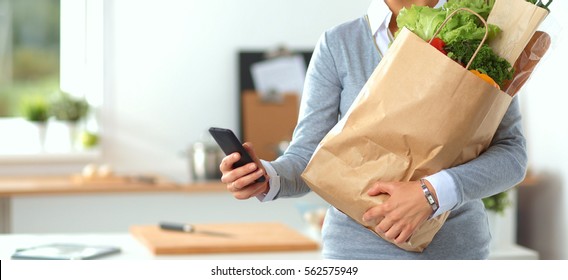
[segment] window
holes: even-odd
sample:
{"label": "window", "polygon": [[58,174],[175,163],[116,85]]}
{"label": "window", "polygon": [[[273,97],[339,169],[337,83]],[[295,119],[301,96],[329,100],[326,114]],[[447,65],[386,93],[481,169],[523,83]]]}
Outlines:
{"label": "window", "polygon": [[[102,103],[103,37],[102,11],[103,1],[89,0],[0,0],[0,136],[0,158],[4,155],[46,155],[91,153],[98,149],[93,149],[93,134],[99,134],[97,113]],[[73,104],[86,104],[89,109],[82,120],[71,125],[64,119],[74,115]],[[63,95],[65,101],[85,101],[83,102],[56,102],[62,100]],[[49,118],[45,120],[46,111]]]}
{"label": "window", "polygon": [[0,0],[1,13],[0,17],[0,39],[1,75],[0,80],[2,107],[0,107],[0,116],[9,117],[17,115],[17,103],[22,95],[33,94],[47,95],[47,93],[58,88],[59,80],[59,0],[44,1],[22,0],[16,1]]}

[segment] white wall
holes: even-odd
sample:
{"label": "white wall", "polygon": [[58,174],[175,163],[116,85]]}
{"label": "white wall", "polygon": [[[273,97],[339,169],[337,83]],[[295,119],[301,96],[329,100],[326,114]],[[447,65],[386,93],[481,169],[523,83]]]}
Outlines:
{"label": "white wall", "polygon": [[[237,54],[240,49],[255,50],[272,49],[283,43],[292,49],[312,50],[323,31],[337,24],[361,16],[365,13],[370,0],[345,1],[341,0],[287,0],[118,0],[105,2],[105,104],[103,110],[103,158],[99,161],[109,163],[119,172],[156,172],[184,181],[190,178],[187,163],[178,153],[200,137],[210,125],[238,128]],[[302,225],[296,199],[284,200],[268,204],[260,204],[255,200],[237,201],[225,193],[204,195],[146,194],[124,195],[120,194],[24,197],[12,199],[12,232],[92,232],[125,231],[129,225],[136,223],[152,223],[168,219],[200,222],[241,221],[279,219],[293,226]],[[79,172],[82,164],[45,165],[3,166],[1,174],[40,174]],[[303,200],[321,202],[318,198],[311,195]]]}
{"label": "white wall", "polygon": [[111,15],[108,19],[110,35],[107,52],[108,90],[106,102],[112,109],[110,118],[106,120],[106,159],[121,169],[154,170],[174,175],[186,176],[187,164],[177,153],[199,138],[211,125],[238,129],[238,90],[237,55],[239,50],[257,50],[272,49],[283,43],[291,48],[312,50],[323,31],[337,24],[360,16],[365,13],[370,0],[346,1],[337,0],[285,1],[250,0],[150,1],[121,0],[108,2]]}
{"label": "white wall", "polygon": [[539,251],[543,259],[568,259],[568,243],[566,239],[568,235],[568,124],[568,112],[567,108],[568,100],[568,93],[566,69],[568,61],[568,1],[554,1],[551,6],[552,12],[542,25],[542,29],[551,34],[553,45],[545,59],[531,78],[524,91],[520,93],[524,114],[531,169],[537,173],[543,175],[543,180],[535,188],[519,189],[519,243]]}

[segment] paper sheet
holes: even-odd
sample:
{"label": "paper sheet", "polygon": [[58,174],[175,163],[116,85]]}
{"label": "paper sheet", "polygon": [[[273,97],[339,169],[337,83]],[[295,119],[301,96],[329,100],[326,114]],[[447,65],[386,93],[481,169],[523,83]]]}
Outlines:
{"label": "paper sheet", "polygon": [[263,99],[269,98],[272,93],[280,95],[283,93],[296,93],[300,96],[303,89],[303,86],[306,73],[306,66],[303,57],[300,55],[294,55],[275,58],[255,63],[251,67],[251,72],[253,81],[255,88],[259,93]]}

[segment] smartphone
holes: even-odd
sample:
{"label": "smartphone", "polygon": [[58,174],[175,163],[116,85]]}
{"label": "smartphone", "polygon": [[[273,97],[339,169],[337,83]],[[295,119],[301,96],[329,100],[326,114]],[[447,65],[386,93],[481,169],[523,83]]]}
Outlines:
{"label": "smartphone", "polygon": [[[250,155],[242,145],[242,144],[233,132],[233,131],[229,129],[214,127],[209,128],[210,133],[226,155],[229,155],[235,152],[239,153],[241,157],[237,162],[233,164],[233,168],[241,167],[249,163],[254,162]],[[256,180],[256,182],[265,182],[265,177],[263,176]]]}

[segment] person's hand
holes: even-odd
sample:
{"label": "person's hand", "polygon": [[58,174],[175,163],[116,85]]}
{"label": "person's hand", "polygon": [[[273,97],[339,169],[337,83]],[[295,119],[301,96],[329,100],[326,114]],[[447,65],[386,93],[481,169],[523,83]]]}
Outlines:
{"label": "person's hand", "polygon": [[[240,154],[235,152],[223,158],[219,168],[222,173],[221,181],[226,184],[227,189],[236,199],[247,199],[268,191],[269,187],[268,183],[269,179],[265,171],[263,166],[254,151],[251,143],[244,143],[243,146],[248,152],[254,161],[243,166],[233,169],[232,165],[240,159]],[[265,175],[265,181],[263,182],[255,183],[255,180]]]}
{"label": "person's hand", "polygon": [[[418,227],[432,214],[432,209],[425,197],[419,181],[413,181],[411,182],[377,182],[368,190],[367,194],[371,196],[376,196],[380,194],[390,194],[389,198],[381,204],[370,208],[364,214],[362,218],[367,225],[371,225],[376,232],[382,234],[389,240],[399,244],[407,241]],[[437,200],[434,190],[429,183],[425,180],[426,185],[428,186],[435,199]]]}

